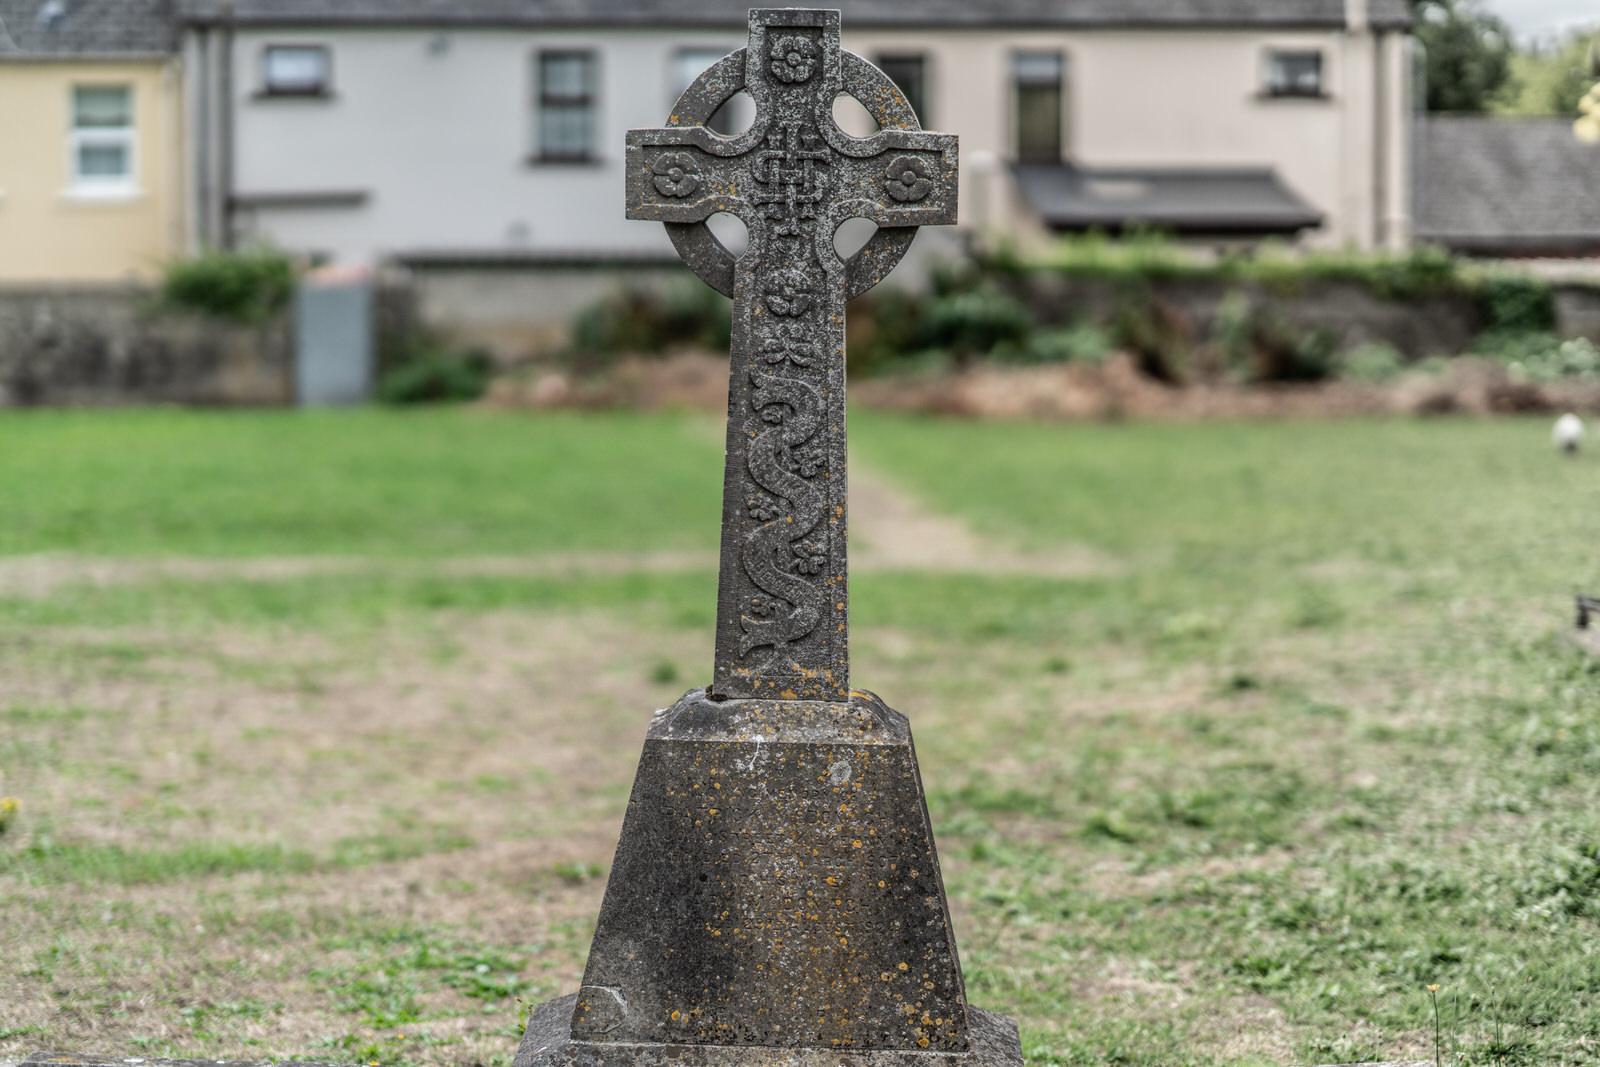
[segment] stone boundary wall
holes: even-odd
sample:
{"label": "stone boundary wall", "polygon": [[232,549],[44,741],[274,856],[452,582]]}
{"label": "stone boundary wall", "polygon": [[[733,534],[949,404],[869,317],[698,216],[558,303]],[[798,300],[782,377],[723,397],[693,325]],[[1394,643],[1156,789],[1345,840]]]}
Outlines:
{"label": "stone boundary wall", "polygon": [[1557,284],[1552,287],[1556,310],[1557,332],[1569,337],[1585,337],[1600,344],[1600,284],[1579,285],[1575,284]]}
{"label": "stone boundary wall", "polygon": [[485,350],[501,366],[513,366],[547,357],[564,349],[570,342],[573,321],[582,309],[627,288],[659,294],[675,287],[701,284],[681,262],[501,263],[470,261],[415,261],[385,277],[379,297],[379,317],[391,330],[401,323],[424,330],[457,348]]}
{"label": "stone boundary wall", "polygon": [[1014,292],[1029,305],[1041,326],[1068,326],[1082,318],[1106,326],[1130,310],[1157,319],[1176,340],[1190,347],[1202,345],[1215,338],[1225,302],[1231,299],[1256,322],[1286,334],[1326,333],[1337,352],[1368,343],[1387,343],[1413,361],[1431,355],[1455,356],[1464,352],[1483,327],[1481,312],[1473,300],[1462,294],[1433,295],[1411,300],[1386,300],[1355,283],[1309,282],[1292,292],[1278,292],[1259,283],[1185,279],[1150,282],[1131,287],[1097,279],[1082,279],[1039,273],[1016,280]]}
{"label": "stone boundary wall", "polygon": [[105,406],[166,403],[229,406],[284,405],[293,401],[292,335],[287,314],[260,325],[243,325],[202,316],[158,309],[154,290],[142,286],[0,286],[0,407],[51,406]]}

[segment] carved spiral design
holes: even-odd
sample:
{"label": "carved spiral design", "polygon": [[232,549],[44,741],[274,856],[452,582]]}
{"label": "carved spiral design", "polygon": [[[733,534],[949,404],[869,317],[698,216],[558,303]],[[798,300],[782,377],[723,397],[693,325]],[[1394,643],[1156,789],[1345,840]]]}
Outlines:
{"label": "carved spiral design", "polygon": [[742,613],[741,657],[758,646],[780,646],[804,637],[816,628],[822,614],[822,589],[778,565],[779,558],[793,559],[793,543],[809,536],[823,520],[825,503],[821,489],[790,470],[793,450],[814,437],[823,422],[823,401],[817,390],[806,382],[774,376],[764,376],[751,370],[753,419],[767,425],[750,443],[746,459],[752,479],[770,494],[788,502],[787,510],[747,535],[741,559],[747,576],[766,595],[786,601],[793,610],[759,619]]}

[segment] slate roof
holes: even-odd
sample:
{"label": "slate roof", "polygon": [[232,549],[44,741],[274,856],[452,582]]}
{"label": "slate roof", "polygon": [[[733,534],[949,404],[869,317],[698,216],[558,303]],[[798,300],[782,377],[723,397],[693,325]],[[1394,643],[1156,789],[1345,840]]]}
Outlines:
{"label": "slate roof", "polygon": [[1574,138],[1569,118],[1510,119],[1475,116],[1433,116],[1418,123],[1414,205],[1415,237],[1467,252],[1540,255],[1593,253],[1600,248],[1600,146],[1583,145]]}
{"label": "slate roof", "polygon": [[1320,225],[1324,217],[1283,185],[1272,168],[1186,169],[1126,168],[1082,168],[1068,164],[1022,164],[1014,168],[1021,193],[1047,226],[1057,230],[1078,231],[1097,229],[1115,232],[1132,227],[1150,227],[1180,234],[1241,235],[1290,234]]}
{"label": "slate roof", "polygon": [[177,46],[176,0],[0,0],[0,59],[67,57],[122,57],[172,54]]}
{"label": "slate roof", "polygon": [[[819,6],[841,8],[846,26],[903,27],[971,26],[1046,27],[1344,27],[1346,0],[819,0]],[[234,17],[240,24],[347,25],[416,24],[439,25],[603,25],[743,27],[752,0],[234,0]],[[1406,0],[1368,0],[1371,23],[1382,28],[1402,28],[1410,24]],[[226,0],[180,0],[185,17],[202,21],[217,18]]]}

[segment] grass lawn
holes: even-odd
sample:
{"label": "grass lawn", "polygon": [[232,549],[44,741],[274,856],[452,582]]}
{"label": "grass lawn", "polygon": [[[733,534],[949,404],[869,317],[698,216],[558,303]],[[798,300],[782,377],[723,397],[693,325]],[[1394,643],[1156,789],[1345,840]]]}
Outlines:
{"label": "grass lawn", "polygon": [[[1600,664],[1569,639],[1571,590],[1600,591],[1600,463],[1552,454],[1543,420],[1063,426],[950,422],[859,414],[851,424],[856,459],[1000,545],[1042,553],[1085,550],[1102,564],[1071,580],[997,573],[873,572],[853,579],[855,679],[912,716],[972,1002],[1017,1016],[1031,1064],[1242,1064],[1433,1058],[1436,984],[1443,1059],[1456,1064],[1600,1063]],[[0,793],[21,799],[0,837],[0,1059],[37,1047],[142,1055],[271,1056],[500,1067],[515,1049],[520,1004],[575,989],[648,713],[709,673],[721,446],[710,421],[671,417],[522,417],[456,411],[395,414],[40,413],[0,418]]]}

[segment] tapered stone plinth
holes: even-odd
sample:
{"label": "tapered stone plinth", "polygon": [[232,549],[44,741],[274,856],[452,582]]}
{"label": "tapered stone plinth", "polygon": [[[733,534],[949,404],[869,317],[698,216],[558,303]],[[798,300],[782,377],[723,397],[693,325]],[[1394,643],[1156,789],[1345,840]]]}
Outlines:
{"label": "tapered stone plinth", "polygon": [[656,716],[645,743],[580,992],[536,1009],[514,1067],[585,1067],[638,1062],[823,1064],[882,1063],[909,1058],[920,1064],[1021,1064],[1016,1025],[1004,1018],[968,1006],[908,721],[872,694],[856,691],[846,703],[711,699],[699,688]]}

